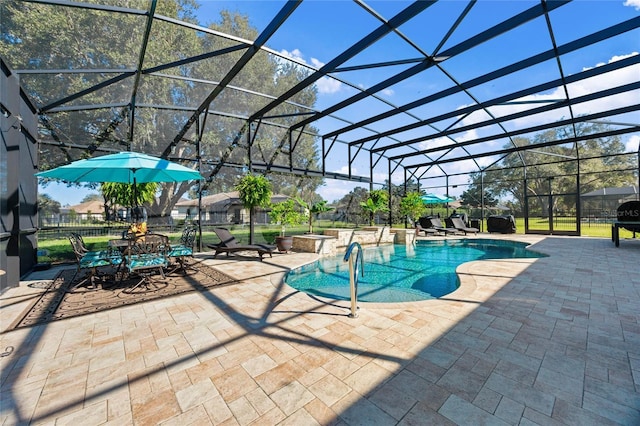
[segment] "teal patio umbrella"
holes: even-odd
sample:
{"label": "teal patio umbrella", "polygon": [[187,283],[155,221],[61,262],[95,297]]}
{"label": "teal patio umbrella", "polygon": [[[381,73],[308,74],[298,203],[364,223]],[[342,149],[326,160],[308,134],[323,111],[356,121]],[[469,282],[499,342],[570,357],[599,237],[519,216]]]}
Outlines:
{"label": "teal patio umbrella", "polygon": [[442,204],[454,201],[455,199],[451,198],[447,196],[444,196],[432,193],[427,193],[421,197],[423,201],[424,205],[425,204],[431,205],[431,214],[433,214],[433,205],[436,204]]}
{"label": "teal patio umbrella", "polygon": [[34,174],[38,177],[58,179],[69,182],[113,182],[133,184],[134,201],[137,205],[136,183],[159,182],[177,182],[204,179],[199,172],[170,161],[141,153],[127,151],[92,158],[75,161],[69,164]]}
{"label": "teal patio umbrella", "polygon": [[37,177],[58,179],[70,182],[116,182],[134,184],[148,182],[175,182],[204,179],[199,172],[167,160],[136,152],[121,152],[116,154],[112,154],[75,161],[69,164],[35,174]]}
{"label": "teal patio umbrella", "polygon": [[451,202],[455,200],[456,199],[445,196],[438,195],[438,194],[429,193],[427,194],[426,194],[421,197],[425,205],[426,204],[439,204]]}

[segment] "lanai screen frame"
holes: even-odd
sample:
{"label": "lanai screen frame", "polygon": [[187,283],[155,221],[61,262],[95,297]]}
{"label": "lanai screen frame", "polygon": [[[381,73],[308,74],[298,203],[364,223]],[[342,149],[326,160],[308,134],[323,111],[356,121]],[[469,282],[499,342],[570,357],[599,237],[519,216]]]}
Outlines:
{"label": "lanai screen frame", "polygon": [[[640,122],[611,122],[612,128],[597,134],[577,135],[576,124],[629,114],[637,117],[640,106],[639,102],[582,115],[573,112],[577,106],[619,95],[640,93],[640,81],[633,82],[578,96],[570,96],[569,84],[640,65],[640,55],[635,55],[569,75],[563,70],[563,56],[630,32],[638,34],[640,15],[621,21],[563,43],[556,42],[553,14],[571,4],[565,1],[531,1],[520,11],[456,43],[450,41],[457,29],[471,19],[477,1],[467,2],[432,51],[427,52],[402,31],[404,23],[429,18],[430,9],[438,2],[426,1],[406,3],[393,15],[383,16],[374,10],[374,5],[355,0],[354,5],[361,13],[379,22],[370,32],[359,38],[322,66],[315,68],[267,47],[267,43],[290,19],[294,19],[302,1],[282,2],[282,6],[254,40],[247,40],[158,14],[156,0],[148,1],[148,9],[129,9],[112,5],[54,0],[32,0],[25,2],[56,7],[138,16],[144,27],[136,66],[124,69],[62,69],[18,68],[13,71],[20,76],[92,73],[110,77],[82,90],[44,103],[35,101],[37,94],[25,88],[32,96],[46,134],[38,143],[70,152],[92,155],[120,150],[104,146],[103,141],[114,140],[126,149],[132,149],[136,136],[136,122],[140,109],[149,108],[182,111],[188,118],[159,156],[175,161],[197,164],[211,159],[175,157],[172,151],[183,142],[199,143],[210,121],[220,117],[230,117],[243,123],[236,131],[233,141],[245,141],[248,151],[248,164],[218,159],[213,174],[225,166],[261,172],[276,172],[344,180],[368,184],[370,188],[385,183],[374,179],[374,169],[386,166],[390,183],[395,172],[402,169],[405,179],[416,179],[419,183],[442,176],[447,180],[454,175],[443,168],[446,164],[469,161],[477,167],[470,172],[483,172],[489,168],[478,161],[482,158],[498,158],[528,150],[573,143],[579,161],[579,142],[587,139],[640,133]],[[146,76],[175,79],[179,77],[163,74],[165,70],[225,55],[231,52],[242,52],[241,56],[221,79],[205,81],[212,89],[197,106],[143,104],[138,101],[141,91],[141,79]],[[545,23],[546,33],[541,35],[551,40],[548,49],[461,82],[444,68],[448,61],[535,20]],[[229,40],[232,46],[161,64],[145,65],[146,53],[153,30],[159,23],[178,26]],[[308,77],[276,96],[233,86],[234,79],[257,54],[278,57],[308,70]],[[258,162],[250,155],[259,126],[280,127],[278,108],[286,104],[300,107],[298,122],[283,129],[289,137],[281,143],[283,151],[289,151],[289,163]],[[91,135],[92,143],[69,143],[56,136],[55,114],[114,108],[120,110],[118,117]],[[477,99],[471,90],[524,70],[531,69],[545,61],[556,61],[558,77],[485,100]],[[380,93],[430,69],[437,69],[451,80],[450,86],[402,105],[394,105]],[[305,129],[327,118],[344,124],[319,135],[321,166],[318,170],[298,169],[290,159],[300,134],[312,134]],[[295,103],[291,98],[323,78],[332,78],[354,90],[353,95],[320,110]],[[391,34],[416,51],[417,56],[374,63],[353,64],[349,61],[369,49]],[[212,105],[229,87],[267,100],[262,107],[245,115],[213,109]],[[132,81],[130,98],[125,102],[100,105],[76,104],[89,95],[125,80]],[[566,97],[539,104],[532,102],[526,110],[497,118],[491,111],[493,107],[522,101],[524,97],[544,92],[561,87]],[[515,137],[562,126],[574,127],[572,137],[519,148],[513,141]],[[413,111],[458,93],[464,94],[476,102],[461,109],[420,116]],[[402,66],[402,71],[391,73],[364,90],[341,76],[355,71],[389,69]],[[570,115],[561,121],[507,130],[506,122],[532,115],[567,110]],[[345,119],[338,113],[368,99],[374,99],[387,107],[387,111],[365,118]],[[326,162],[339,144],[347,148],[346,173],[327,171]],[[489,125],[498,127],[499,132],[469,140],[459,140],[453,136]],[[381,131],[373,130],[392,116],[404,116],[411,123]],[[502,138],[511,142],[511,147],[474,152],[474,148]],[[487,120],[460,126],[462,119],[476,112],[485,113]],[[368,161],[369,175],[354,172],[356,159],[363,157]],[[430,148],[420,148],[420,144],[440,139],[452,142]],[[113,130],[127,123],[127,138],[115,138]],[[423,136],[407,137],[402,134],[417,131],[429,132]],[[367,136],[350,136],[354,132],[364,130]],[[435,124],[448,121],[449,125],[442,129]],[[637,173],[640,177],[640,148]],[[525,174],[528,165],[521,159]],[[435,168],[439,174],[428,175]]]}

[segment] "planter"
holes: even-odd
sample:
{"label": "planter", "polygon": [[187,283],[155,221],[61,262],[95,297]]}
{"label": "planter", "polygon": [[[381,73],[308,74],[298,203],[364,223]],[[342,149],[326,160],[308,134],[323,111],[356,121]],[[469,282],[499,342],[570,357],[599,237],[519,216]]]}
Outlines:
{"label": "planter", "polygon": [[291,236],[279,236],[275,238],[276,245],[279,251],[287,253],[291,250],[293,243],[293,237]]}

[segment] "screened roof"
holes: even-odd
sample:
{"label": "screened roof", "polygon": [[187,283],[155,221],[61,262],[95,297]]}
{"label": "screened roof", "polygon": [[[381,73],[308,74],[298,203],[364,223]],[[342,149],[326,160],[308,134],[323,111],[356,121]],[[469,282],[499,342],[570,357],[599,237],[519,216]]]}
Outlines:
{"label": "screened roof", "polygon": [[[212,180],[226,168],[265,170],[378,183],[408,179],[451,178],[487,168],[512,155],[520,166],[534,160],[523,151],[544,157],[552,146],[565,146],[564,158],[580,158],[581,144],[592,138],[619,136],[628,152],[637,153],[640,136],[640,18],[637,1],[335,1],[201,2],[197,10],[176,9],[173,2],[109,0],[83,2],[45,0],[1,2],[2,44],[0,53],[20,79],[22,88],[40,114],[41,170],[86,156],[130,149],[195,164],[199,146],[205,175]],[[221,10],[248,15],[249,28],[235,19],[221,20]],[[538,138],[538,134],[555,131],[553,138]],[[316,150],[310,161],[309,149]]]}

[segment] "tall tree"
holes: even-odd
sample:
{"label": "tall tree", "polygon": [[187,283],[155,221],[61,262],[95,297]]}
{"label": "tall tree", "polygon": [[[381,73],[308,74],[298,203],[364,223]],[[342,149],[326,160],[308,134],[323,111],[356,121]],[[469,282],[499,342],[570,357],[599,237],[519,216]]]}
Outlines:
{"label": "tall tree", "polygon": [[463,205],[465,205],[477,208],[483,205],[489,207],[497,205],[498,201],[491,188],[484,188],[482,184],[482,178],[481,173],[477,172],[470,175],[468,188],[461,194],[460,199]]}
{"label": "tall tree", "polygon": [[368,197],[369,193],[365,188],[357,187],[351,191],[339,200],[336,202],[336,220],[348,222],[349,221],[355,222],[356,227],[363,220],[368,220],[367,216],[360,206],[362,202],[365,202]]}
{"label": "tall tree", "polygon": [[38,204],[38,212],[41,217],[48,217],[52,215],[59,214],[61,206],[59,202],[53,199],[47,194],[43,193],[44,194],[38,194],[37,202]]}
{"label": "tall tree", "polygon": [[[157,155],[163,152],[197,107],[242,56],[247,46],[240,41],[219,35],[227,34],[247,40],[256,40],[258,32],[244,15],[223,11],[218,21],[208,25],[216,33],[206,33],[154,19],[142,64],[144,70],[213,52],[229,51],[204,60],[188,61],[160,70],[162,74],[173,78],[160,77],[152,73],[142,75],[135,97],[133,91],[135,76],[130,76],[103,89],[88,92],[74,102],[86,105],[107,105],[120,103],[126,106],[90,108],[83,112],[82,120],[73,119],[79,115],[66,112],[50,113],[40,121],[46,129],[46,143],[41,144],[40,166],[42,170],[92,155],[98,147],[113,150],[131,149]],[[224,114],[207,113],[172,149],[171,158],[193,168],[198,154],[202,159],[202,174],[210,178],[203,186],[207,194],[233,190],[233,185],[246,171],[245,166],[252,162],[297,169],[320,170],[316,128],[306,127],[306,133],[290,136],[286,129],[314,106],[317,95],[316,88],[308,88],[296,94],[291,103],[281,105],[274,114],[282,118],[268,119],[277,126],[262,122],[247,126],[246,118],[268,99],[255,94],[279,95],[306,77],[308,70],[260,50],[206,110]],[[7,0],[0,3],[3,29],[0,56],[18,58],[11,68],[74,69],[133,69],[137,68],[145,27],[145,18],[137,14],[104,12],[97,10]],[[113,73],[62,73],[36,77],[25,76],[23,84],[42,108],[51,100],[81,92],[117,75]],[[270,173],[275,191],[308,197],[321,183],[322,179]],[[163,184],[161,192],[151,207],[153,215],[167,215],[177,201],[189,191],[195,195],[193,182]],[[193,0],[164,0],[157,3],[156,14],[196,23],[197,2]],[[149,6],[148,0],[126,0],[127,8],[146,10]],[[199,125],[204,125],[199,154],[196,147]],[[92,124],[89,128],[84,124],[88,119]],[[172,110],[173,105],[186,108]],[[131,125],[134,131],[130,140]]]}
{"label": "tall tree", "polygon": [[[542,212],[548,211],[548,194],[550,185],[554,194],[566,194],[585,193],[600,188],[627,185],[637,182],[637,155],[622,155],[626,148],[618,136],[603,138],[589,138],[588,135],[606,131],[610,126],[606,124],[589,122],[576,125],[575,131],[578,136],[586,136],[586,140],[576,143],[564,144],[544,147],[540,145],[574,136],[574,128],[569,126],[552,129],[539,133],[530,138],[514,138],[516,146],[530,146],[532,149],[510,154],[497,164],[485,171],[485,193],[492,197],[512,201],[517,210],[522,211],[526,194],[536,200],[535,207]],[[554,197],[554,208],[571,210],[574,206],[567,204],[574,202],[575,198],[569,197]],[[469,198],[477,192],[479,174],[471,174],[470,181]],[[580,188],[576,188],[576,176],[579,170],[580,176]],[[524,189],[525,176],[527,185]]]}

